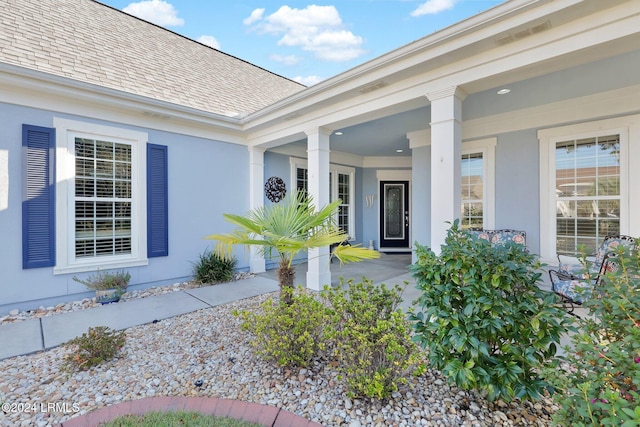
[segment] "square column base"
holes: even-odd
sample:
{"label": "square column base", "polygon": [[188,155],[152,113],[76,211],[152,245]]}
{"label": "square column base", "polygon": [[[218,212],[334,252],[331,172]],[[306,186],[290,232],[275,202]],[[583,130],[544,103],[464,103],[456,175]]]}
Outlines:
{"label": "square column base", "polygon": [[250,272],[253,273],[262,273],[266,271],[266,264],[265,259],[259,258],[257,259],[251,259],[250,262]]}
{"label": "square column base", "polygon": [[306,280],[307,288],[316,291],[321,291],[325,285],[331,285],[331,271],[325,273],[321,273],[307,272]]}

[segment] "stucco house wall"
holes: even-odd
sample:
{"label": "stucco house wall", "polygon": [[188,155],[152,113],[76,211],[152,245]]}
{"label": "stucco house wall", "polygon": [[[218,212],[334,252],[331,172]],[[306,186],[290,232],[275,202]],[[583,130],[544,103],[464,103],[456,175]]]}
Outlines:
{"label": "stucco house wall", "polygon": [[[169,199],[168,212],[169,256],[148,259],[148,265],[125,268],[132,274],[131,289],[191,280],[193,263],[203,251],[211,247],[211,241],[203,239],[206,235],[230,230],[232,226],[223,220],[222,213],[231,211],[248,211],[248,152],[246,147],[235,144],[82,117],[0,103],[0,132],[7,165],[10,179],[3,191],[9,194],[0,211],[0,223],[3,229],[0,248],[0,270],[2,274],[2,296],[0,300],[0,313],[16,308],[35,307],[92,296],[84,286],[71,279],[75,275],[82,277],[87,273],[56,274],[53,268],[41,268],[23,269],[20,248],[21,237],[23,180],[22,163],[22,124],[27,124],[52,128],[55,118],[63,118],[85,123],[146,132],[151,143],[167,146],[168,151]],[[248,257],[244,250],[237,250],[238,269],[248,269]]]}
{"label": "stucco house wall", "polygon": [[[328,162],[354,171],[353,227],[356,242],[380,241],[380,180],[410,180],[410,241],[405,250],[414,242],[438,247],[443,241],[445,222],[460,215],[460,154],[481,150],[486,161],[483,221],[488,228],[510,228],[526,230],[528,249],[550,262],[556,256],[556,195],[554,161],[556,142],[609,134],[620,135],[620,232],[640,236],[640,52],[640,3],[634,0],[508,0],[476,16],[401,47],[309,88],[91,0],[9,0],[6,19],[0,20],[0,35],[7,42],[0,47],[0,266],[0,315],[14,307],[24,309],[89,295],[71,277],[99,267],[100,261],[75,271],[63,262],[68,234],[56,237],[57,265],[22,269],[23,150],[20,131],[23,123],[48,128],[69,122],[123,130],[156,145],[168,148],[168,254],[129,265],[135,287],[186,279],[198,254],[211,245],[203,236],[232,229],[222,218],[222,212],[242,213],[266,203],[262,186],[271,175],[283,178],[289,190],[295,187],[291,174],[293,158],[306,162],[310,175],[318,178],[309,186],[315,201],[328,201]],[[238,248],[239,267],[259,271],[274,264]],[[311,259],[306,283],[317,289],[327,278],[326,267]],[[72,162],[60,169],[57,198],[64,197],[65,180],[74,174]],[[65,233],[66,210],[56,224],[56,233]],[[127,47],[112,42],[119,29]],[[317,259],[328,257],[328,248],[321,248]],[[371,208],[364,202],[371,195],[377,196]],[[506,96],[496,94],[505,87],[511,91]],[[68,154],[57,142],[61,156]]]}

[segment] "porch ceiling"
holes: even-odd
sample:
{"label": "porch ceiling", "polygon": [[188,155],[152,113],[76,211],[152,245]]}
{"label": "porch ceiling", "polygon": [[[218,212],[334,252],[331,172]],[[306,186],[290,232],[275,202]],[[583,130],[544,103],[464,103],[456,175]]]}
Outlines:
{"label": "porch ceiling", "polygon": [[[492,87],[469,95],[463,103],[463,120],[476,119],[529,108],[617,89],[640,85],[640,76],[637,72],[637,66],[640,62],[640,49],[586,63],[584,56],[579,65],[528,78],[529,72],[522,71],[523,79],[517,79],[517,72],[510,76],[503,76],[505,84]],[[362,157],[411,157],[407,133],[429,128],[430,110],[426,97],[421,97],[410,104],[398,105],[386,115],[377,114],[377,117],[347,126],[335,126],[330,139],[331,152],[340,152]],[[306,152],[306,138],[278,148],[279,152],[287,151],[299,155]],[[506,95],[498,95],[496,90],[506,86],[512,91]],[[477,82],[475,89],[488,83]],[[628,40],[629,44],[639,40]]]}

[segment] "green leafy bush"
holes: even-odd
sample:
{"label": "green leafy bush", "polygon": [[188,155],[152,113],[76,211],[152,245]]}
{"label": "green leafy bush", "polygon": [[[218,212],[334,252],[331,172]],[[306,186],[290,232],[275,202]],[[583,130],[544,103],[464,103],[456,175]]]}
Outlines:
{"label": "green leafy bush", "polygon": [[364,277],[361,283],[348,282],[347,290],[325,287],[321,294],[314,294],[299,287],[294,291],[284,287],[281,291],[286,295],[278,300],[270,299],[263,303],[258,310],[233,313],[241,317],[241,328],[255,336],[251,344],[259,355],[282,366],[295,367],[308,367],[313,360],[322,360],[336,365],[345,380],[351,396],[360,397],[386,398],[403,383],[410,372],[420,373],[423,369],[418,347],[411,339],[411,327],[405,314],[398,308],[401,301],[402,287],[398,285],[392,289],[374,286]]}
{"label": "green leafy bush", "polygon": [[549,384],[538,376],[539,369],[554,362],[556,346],[569,324],[566,313],[556,305],[557,297],[552,293],[542,291],[537,285],[541,275],[536,257],[521,246],[513,243],[502,246],[492,246],[485,240],[476,238],[459,228],[457,220],[450,228],[439,256],[426,247],[417,245],[417,263],[412,266],[412,272],[422,293],[417,302],[423,311],[411,315],[416,335],[414,339],[427,349],[430,365],[441,371],[450,382],[463,389],[483,390],[489,400],[502,399],[508,402],[514,398],[538,398]]}
{"label": "green leafy bush", "polygon": [[587,426],[621,426],[628,427],[640,425],[640,329],[640,251],[631,252],[621,247],[616,260],[617,267],[605,275],[604,281],[583,304],[590,312],[590,316],[579,320],[579,333],[572,336],[572,348],[566,348],[568,372],[562,371],[550,373],[549,378],[559,393],[554,393],[554,399],[561,409],[554,415],[554,423],[558,425]]}
{"label": "green leafy bush", "polygon": [[361,283],[348,282],[347,289],[325,287],[323,294],[333,311],[335,326],[327,329],[327,338],[332,341],[338,368],[346,380],[350,396],[359,397],[385,398],[390,396],[406,378],[411,370],[420,370],[418,348],[411,339],[411,328],[405,313],[399,308],[403,288],[399,284],[388,290],[385,285],[375,286],[364,277]]}
{"label": "green leafy bush", "polygon": [[[243,311],[235,314],[240,316],[242,321],[241,328],[253,334],[255,338],[252,344],[257,353],[265,358],[282,366],[297,367],[307,367],[313,359],[322,356],[326,348],[326,343],[324,338],[325,328],[330,323],[329,314],[326,306],[313,295],[298,287],[297,289],[281,288],[281,300],[271,298],[263,303],[258,311]],[[291,303],[282,302],[283,292],[285,299]]]}
{"label": "green leafy bush", "polygon": [[104,326],[92,327],[86,333],[69,341],[65,345],[72,351],[64,356],[63,367],[64,370],[85,370],[109,360],[113,359],[121,350],[125,346],[126,336],[124,331],[116,331]]}
{"label": "green leafy bush", "polygon": [[199,255],[199,259],[194,265],[193,272],[195,280],[202,284],[211,284],[227,282],[233,279],[234,270],[237,263],[237,259],[233,257],[224,257],[212,251],[206,251]]}

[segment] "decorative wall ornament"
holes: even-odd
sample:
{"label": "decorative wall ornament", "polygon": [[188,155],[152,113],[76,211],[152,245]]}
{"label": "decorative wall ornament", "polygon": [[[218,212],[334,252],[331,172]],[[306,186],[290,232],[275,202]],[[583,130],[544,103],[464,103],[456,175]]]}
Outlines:
{"label": "decorative wall ornament", "polygon": [[368,194],[370,195],[366,195],[365,198],[366,207],[369,208],[373,207],[376,196],[373,194]]}
{"label": "decorative wall ornament", "polygon": [[272,202],[277,203],[284,199],[286,194],[286,186],[284,182],[280,177],[272,176],[266,181],[265,186],[265,194],[268,199]]}

